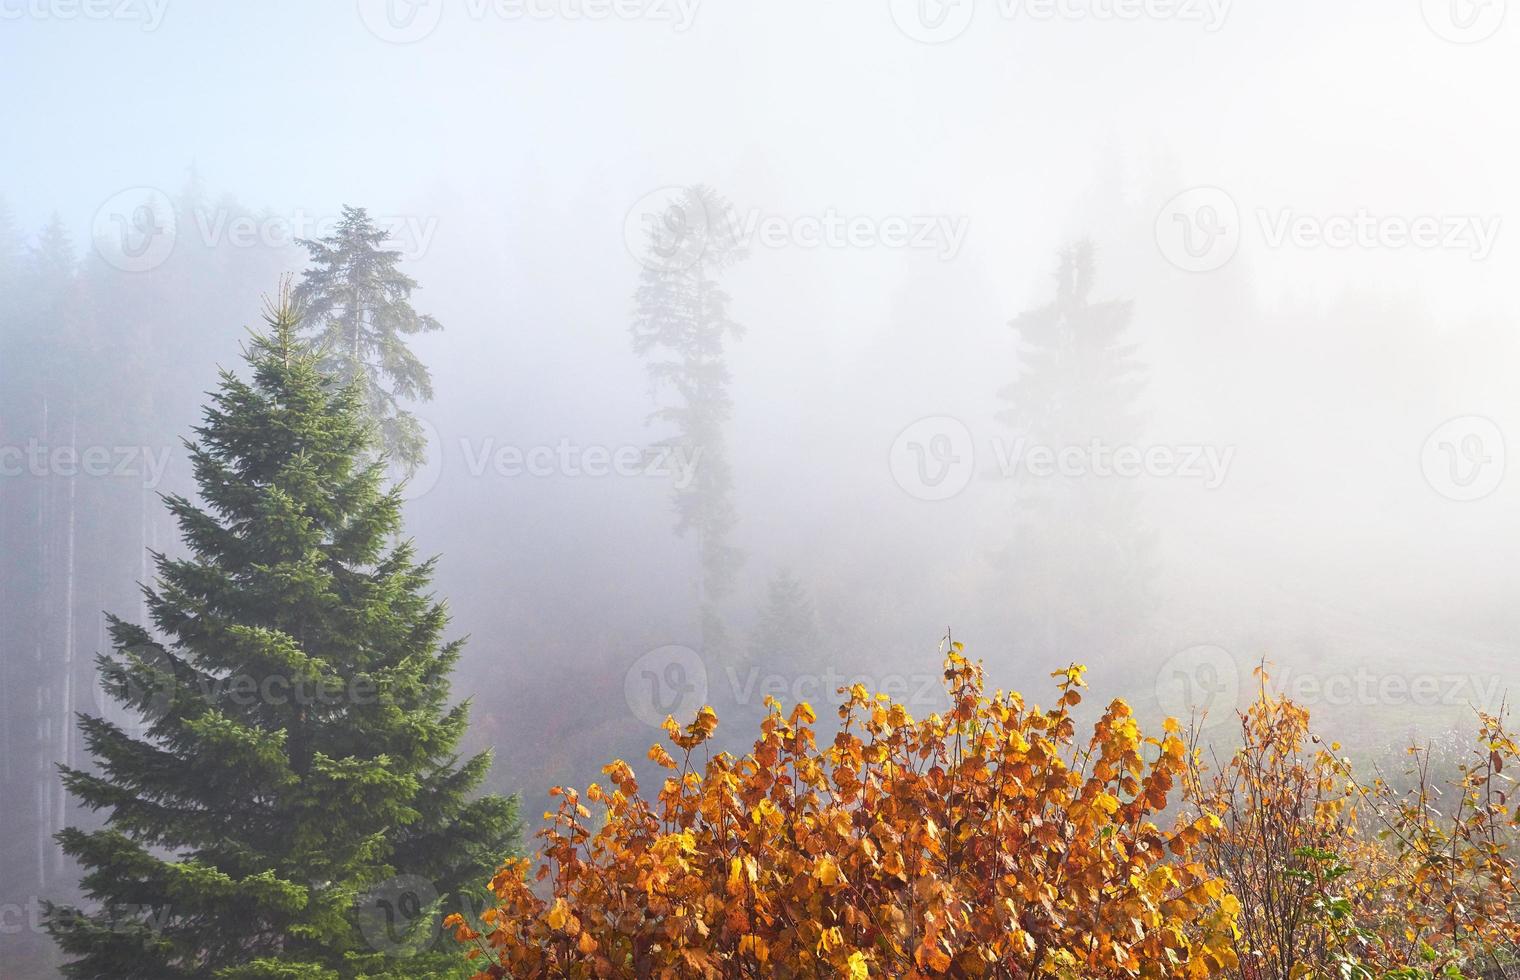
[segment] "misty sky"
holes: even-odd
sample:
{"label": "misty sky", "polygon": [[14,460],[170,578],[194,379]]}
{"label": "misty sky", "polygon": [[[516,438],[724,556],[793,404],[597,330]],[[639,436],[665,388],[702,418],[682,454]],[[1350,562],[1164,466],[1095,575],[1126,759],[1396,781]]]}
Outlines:
{"label": "misty sky", "polygon": [[[726,282],[749,336],[733,349],[736,482],[753,591],[774,568],[790,563],[846,594],[915,598],[912,647],[997,593],[981,555],[1006,504],[980,479],[955,503],[928,504],[895,486],[886,461],[895,436],[926,415],[961,418],[983,444],[1019,353],[1006,321],[1049,297],[1056,250],[1086,235],[1100,248],[1099,296],[1135,301],[1134,337],[1152,374],[1144,405],[1150,440],[1234,448],[1228,480],[1216,489],[1165,479],[1148,486],[1148,520],[1162,530],[1163,592],[1177,636],[1249,646],[1262,636],[1240,623],[1272,620],[1286,595],[1303,608],[1374,609],[1413,621],[1455,659],[1480,646],[1498,663],[1515,649],[1494,645],[1515,587],[1516,479],[1470,505],[1444,498],[1421,478],[1421,447],[1447,419],[1479,417],[1520,433],[1516,277],[1520,238],[1503,220],[1516,212],[1520,147],[1509,98],[1520,82],[1520,23],[1489,24],[1503,0],[1294,0],[1182,4],[1185,15],[1118,19],[1113,0],[1070,0],[1054,18],[989,0],[942,5],[973,16],[959,35],[931,45],[914,38],[913,2],[642,2],[648,17],[587,19],[573,0],[542,19],[510,16],[521,5],[435,0],[437,27],[410,43],[390,43],[371,29],[383,3],[121,1],[123,17],[65,19],[65,0],[0,0],[0,123],[10,148],[0,160],[0,191],[26,230],[59,213],[83,245],[100,207],[128,188],[181,188],[192,165],[210,190],[283,220],[333,215],[344,202],[410,221],[428,237],[407,268],[424,285],[417,302],[448,328],[417,345],[437,376],[439,400],[420,412],[440,433],[444,475],[413,518],[427,549],[446,552],[444,588],[514,562],[480,557],[480,527],[439,504],[518,507],[524,494],[562,522],[554,532],[513,528],[510,541],[542,592],[512,597],[521,616],[599,575],[622,582],[673,558],[658,487],[630,489],[648,514],[630,531],[623,497],[587,483],[522,487],[462,478],[463,442],[646,441],[647,386],[625,338],[638,266],[624,233],[632,210],[660,188],[705,181],[758,221],[866,217],[878,231],[893,217],[929,229],[930,248],[762,242]],[[1238,211],[1238,248],[1222,267],[1189,272],[1168,255],[1157,215],[1193,188],[1216,188]],[[1341,246],[1296,239],[1290,223],[1305,215],[1321,231],[1362,215],[1406,225],[1433,219],[1441,241],[1425,248],[1382,237]],[[909,566],[937,582],[927,594],[904,579]]]}
{"label": "misty sky", "polygon": [[[192,161],[213,188],[232,188],[251,206],[325,213],[352,199],[381,212],[441,211],[441,238],[486,230],[523,248],[559,244],[544,215],[600,214],[614,230],[631,203],[651,188],[704,178],[746,203],[777,209],[865,209],[973,215],[965,258],[996,277],[1008,304],[1026,299],[1030,279],[1007,270],[1037,268],[1049,240],[1079,219],[1079,202],[1111,157],[1180,183],[1226,186],[1245,206],[1495,213],[1511,204],[1515,133],[1495,102],[1517,82],[1513,24],[1480,45],[1444,43],[1427,25],[1419,1],[1224,3],[1222,24],[1200,1],[1200,21],[1005,18],[997,3],[983,0],[969,29],[947,44],[920,45],[895,27],[890,3],[698,3],[684,32],[676,4],[648,6],[675,19],[514,19],[471,12],[480,0],[441,0],[442,20],[425,40],[397,46],[375,38],[353,3],[270,2],[251,5],[125,0],[127,20],[21,16],[41,0],[6,0],[0,62],[11,147],[0,172],[27,227],[57,210],[82,233],[96,205],[127,186],[177,184]],[[1466,310],[1503,303],[1501,268],[1514,247],[1502,239],[1493,263],[1439,262],[1453,287],[1444,298]],[[1400,263],[1299,263],[1247,249],[1260,274],[1404,276]],[[564,242],[589,262],[601,257],[594,241]],[[464,198],[480,211],[453,214]]]}

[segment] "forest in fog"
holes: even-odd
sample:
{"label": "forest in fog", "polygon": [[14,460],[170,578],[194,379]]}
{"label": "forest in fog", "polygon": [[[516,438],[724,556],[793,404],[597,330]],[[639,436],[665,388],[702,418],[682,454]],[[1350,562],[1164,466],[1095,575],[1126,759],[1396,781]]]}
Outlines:
{"label": "forest in fog", "polygon": [[697,0],[395,0],[219,6],[197,0],[0,3],[0,571],[0,977],[1149,977],[1520,977],[1515,743],[1505,721],[1520,675],[1520,492],[1506,456],[1520,430],[1520,257],[1506,219],[1520,203],[1520,139],[1498,102],[1520,82],[1519,35],[1504,1],[880,0],[850,5]]}

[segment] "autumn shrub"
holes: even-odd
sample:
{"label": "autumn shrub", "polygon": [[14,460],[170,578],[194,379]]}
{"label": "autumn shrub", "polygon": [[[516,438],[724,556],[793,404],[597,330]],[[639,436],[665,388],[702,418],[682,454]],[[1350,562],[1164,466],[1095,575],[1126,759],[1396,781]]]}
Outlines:
{"label": "autumn shrub", "polygon": [[1272,693],[1264,671],[1257,671],[1258,695],[1240,718],[1239,748],[1207,765],[1204,751],[1190,751],[1185,795],[1192,812],[1217,815],[1225,830],[1201,839],[1202,860],[1209,874],[1226,881],[1240,904],[1235,962],[1228,975],[1248,980],[1293,980],[1304,976],[1364,980],[1503,976],[1520,929],[1515,880],[1515,829],[1520,812],[1510,810],[1506,764],[1515,761],[1517,747],[1500,717],[1480,713],[1475,742],[1448,774],[1449,786],[1431,766],[1431,751],[1418,746],[1408,749],[1409,767],[1400,779],[1358,777],[1338,746],[1314,735],[1306,709]]}
{"label": "autumn shrub", "polygon": [[1192,764],[1186,778],[1186,797],[1196,811],[1211,813],[1221,820],[1224,830],[1202,842],[1202,859],[1213,874],[1226,881],[1239,902],[1236,976],[1280,980],[1301,976],[1306,967],[1329,962],[1335,954],[1336,931],[1329,927],[1345,909],[1342,903],[1348,861],[1360,856],[1363,869],[1368,855],[1357,855],[1356,808],[1358,797],[1347,765],[1332,754],[1334,748],[1312,744],[1307,710],[1270,694],[1263,675],[1259,695],[1240,717],[1241,745],[1227,760],[1206,770],[1202,750],[1188,753]]}
{"label": "autumn shrub", "polygon": [[1223,827],[1211,814],[1162,821],[1191,767],[1186,746],[1174,722],[1157,738],[1146,738],[1123,701],[1110,703],[1085,740],[1077,738],[1073,709],[1081,702],[1082,668],[1059,671],[1053,708],[1028,705],[1018,693],[985,693],[982,667],[967,660],[956,643],[946,658],[947,713],[915,720],[903,706],[858,686],[843,691],[839,733],[825,749],[815,744],[815,712],[805,703],[787,712],[771,699],[752,752],[740,758],[707,750],[719,719],[706,708],[687,726],[665,722],[670,748],[654,745],[648,758],[667,773],[653,800],[643,797],[631,766],[621,760],[604,767],[610,786],[555,790],[559,810],[545,815],[540,863],[512,860],[490,882],[496,901],[474,922],[455,915],[446,923],[477,959],[481,978],[614,977],[1206,977],[1234,967],[1237,904],[1201,859]]}

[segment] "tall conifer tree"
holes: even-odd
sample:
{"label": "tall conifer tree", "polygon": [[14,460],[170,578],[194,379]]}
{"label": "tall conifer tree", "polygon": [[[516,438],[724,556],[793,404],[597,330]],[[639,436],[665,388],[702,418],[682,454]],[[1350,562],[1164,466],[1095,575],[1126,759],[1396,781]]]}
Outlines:
{"label": "tall conifer tree", "polygon": [[[1019,620],[1017,632],[1038,658],[1059,662],[1091,656],[1093,649],[1116,649],[1136,635],[1149,610],[1153,547],[1133,481],[1091,474],[1081,477],[1063,477],[1024,482],[1017,486],[1019,517],[1005,558],[1010,572],[1000,588],[1007,609]],[[1127,336],[1134,311],[1128,300],[1092,300],[1097,264],[1094,244],[1082,241],[1062,251],[1055,276],[1056,289],[1053,301],[1017,316],[1011,323],[1023,346],[1019,376],[999,393],[1006,407],[998,415],[1027,446],[1045,446],[1058,453],[1068,448],[1135,446],[1144,429],[1137,405],[1147,374]]]}
{"label": "tall conifer tree", "polygon": [[104,829],[63,831],[59,842],[86,868],[82,886],[97,909],[48,908],[48,929],[71,960],[68,977],[331,978],[446,975],[445,953],[397,961],[394,937],[364,929],[363,907],[387,881],[424,882],[399,891],[454,896],[480,879],[518,842],[515,802],[497,796],[471,798],[490,765],[486,753],[460,763],[456,750],[467,723],[467,705],[450,705],[449,678],[462,642],[443,640],[447,610],[426,591],[434,562],[416,560],[412,543],[395,539],[401,528],[399,489],[387,489],[358,384],[338,385],[297,338],[298,322],[286,292],[246,351],[250,380],[224,372],[189,451],[202,502],[166,497],[189,554],[182,559],[156,554],[157,584],[145,590],[153,629],[112,619],[113,653],[98,658],[105,689],[145,722],[141,738],[98,716],[79,719],[98,771],[64,769],[65,784],[83,804],[107,815]]}
{"label": "tall conifer tree", "polygon": [[631,331],[634,352],[648,359],[647,372],[653,389],[670,391],[675,400],[657,409],[649,419],[673,426],[674,434],[657,444],[656,450],[680,454],[693,478],[673,491],[677,534],[696,533],[700,563],[698,590],[704,647],[713,651],[723,646],[725,630],[716,605],[731,592],[743,555],[729,540],[738,519],[733,500],[732,469],[727,457],[726,426],[732,414],[731,377],[725,358],[726,341],[743,336],[743,327],[729,315],[729,295],[718,285],[716,277],[745,256],[731,204],[710,188],[699,185],[683,190],[663,214],[652,216],[635,303],[637,308]]}
{"label": "tall conifer tree", "polygon": [[442,329],[434,317],[417,313],[409,300],[418,283],[399,270],[400,251],[385,248],[388,233],[372,220],[365,209],[345,206],[334,234],[319,240],[300,240],[313,261],[294,294],[305,328],[320,353],[323,368],[344,382],[359,384],[362,404],[379,429],[381,447],[410,472],[424,461],[427,445],[420,423],[402,404],[408,401],[430,401],[434,395],[429,370],[407,345],[406,337]]}
{"label": "tall conifer tree", "polygon": [[775,670],[792,670],[805,666],[815,666],[820,638],[812,599],[807,588],[790,569],[782,569],[769,582],[767,600],[751,637],[750,652],[752,662],[759,667]]}

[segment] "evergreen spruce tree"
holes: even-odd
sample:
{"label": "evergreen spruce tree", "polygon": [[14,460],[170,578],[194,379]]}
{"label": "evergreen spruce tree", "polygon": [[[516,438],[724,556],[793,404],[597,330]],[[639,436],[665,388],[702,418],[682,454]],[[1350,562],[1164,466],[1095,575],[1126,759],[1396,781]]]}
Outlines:
{"label": "evergreen spruce tree", "polygon": [[[1148,612],[1153,539],[1144,526],[1133,481],[1089,475],[1082,477],[1055,477],[1017,485],[1019,515],[1012,543],[1003,557],[1010,571],[998,589],[1009,612],[1018,619],[1015,632],[1042,663],[1090,658],[1095,650],[1115,650],[1139,634],[1138,627]],[[999,392],[1006,406],[998,416],[1028,446],[1089,448],[1096,440],[1108,449],[1137,443],[1143,424],[1135,405],[1145,385],[1145,372],[1126,336],[1134,311],[1129,300],[1093,301],[1091,295],[1096,273],[1095,249],[1091,242],[1081,242],[1061,252],[1056,275],[1056,295],[1051,302],[1021,315],[1011,322],[1023,346],[1019,377]]]}
{"label": "evergreen spruce tree", "polygon": [[365,209],[345,206],[335,234],[319,240],[299,240],[313,262],[294,293],[304,324],[320,354],[322,367],[341,381],[360,385],[362,404],[380,430],[380,445],[410,473],[426,459],[426,438],[416,417],[401,405],[406,400],[430,401],[434,395],[429,370],[408,347],[405,337],[442,329],[436,318],[415,312],[409,299],[418,284],[396,267],[401,252],[384,248],[388,234],[371,220]]}
{"label": "evergreen spruce tree", "polygon": [[[726,687],[736,701],[727,707],[736,720],[733,730],[751,732],[766,716],[765,696],[772,693],[788,704],[803,700],[825,700],[836,692],[831,688],[805,689],[798,681],[826,676],[820,669],[829,659],[822,655],[818,624],[812,599],[806,585],[788,569],[781,569],[768,582],[766,600],[749,635],[747,655],[736,668],[727,667],[730,682]],[[720,700],[725,692],[720,686],[713,696]]]}
{"label": "evergreen spruce tree", "polygon": [[816,617],[812,600],[805,585],[788,569],[783,569],[769,581],[767,602],[751,637],[750,650],[752,662],[761,668],[788,669],[811,663],[818,651],[819,637]]}
{"label": "evergreen spruce tree", "polygon": [[677,453],[695,466],[692,481],[673,490],[677,535],[696,532],[700,564],[698,591],[704,650],[716,652],[723,646],[725,629],[716,604],[729,594],[744,556],[728,539],[738,520],[733,500],[732,469],[727,457],[725,428],[732,414],[731,379],[724,356],[726,339],[742,337],[743,329],[728,312],[729,295],[717,284],[715,276],[744,257],[731,205],[713,190],[700,185],[685,189],[651,225],[635,298],[636,312],[631,331],[634,352],[648,359],[647,371],[653,390],[669,389],[676,401],[653,411],[648,420],[672,425],[676,433],[656,444],[655,451]]}
{"label": "evergreen spruce tree", "polygon": [[47,927],[71,961],[64,973],[75,978],[331,978],[452,976],[453,953],[418,951],[390,932],[375,932],[373,912],[420,920],[424,930],[462,889],[477,884],[518,841],[514,800],[472,796],[490,765],[486,753],[460,763],[455,750],[467,724],[467,705],[450,705],[449,681],[462,641],[443,641],[447,611],[426,592],[434,562],[415,560],[412,543],[395,540],[401,528],[398,489],[384,489],[383,461],[374,457],[361,384],[337,385],[297,337],[297,314],[284,290],[245,354],[253,376],[245,382],[225,370],[189,449],[202,504],[174,495],[165,498],[189,552],[183,559],[156,554],[157,584],[145,589],[153,630],[112,618],[113,653],[98,658],[104,688],[144,721],[141,738],[100,717],[81,716],[80,727],[99,771],[64,770],[65,785],[86,807],[106,813],[100,830],[66,829],[58,840],[86,869],[81,887],[97,909],[48,907]]}

